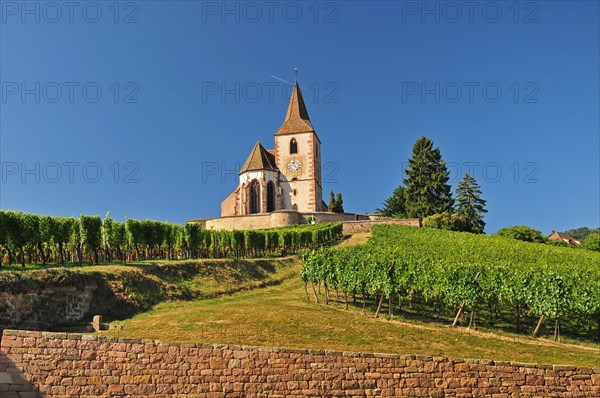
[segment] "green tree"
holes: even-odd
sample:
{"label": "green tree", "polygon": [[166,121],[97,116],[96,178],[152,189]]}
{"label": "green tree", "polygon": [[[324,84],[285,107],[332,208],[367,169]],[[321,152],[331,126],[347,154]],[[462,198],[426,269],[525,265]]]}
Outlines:
{"label": "green tree", "polygon": [[586,249],[595,251],[600,252],[600,234],[598,233],[592,233],[586,238],[582,241],[580,247]]}
{"label": "green tree", "polygon": [[590,235],[593,234],[600,234],[600,228],[596,228],[580,227],[581,228],[571,229],[564,232],[564,233],[569,235],[580,241],[582,241]]}
{"label": "green tree", "polygon": [[337,213],[344,213],[343,202],[342,195],[341,193],[337,193],[335,202],[334,209],[333,211]]}
{"label": "green tree", "polygon": [[518,226],[501,228],[495,235],[507,237],[518,240],[526,241],[528,242],[545,243],[546,239],[542,236],[541,232],[530,227],[523,225]]}
{"label": "green tree", "polygon": [[454,231],[467,231],[468,224],[466,218],[462,216],[457,215],[451,212],[447,212],[445,213],[441,213],[428,216],[423,219],[423,226],[429,228],[434,228],[447,230]]}
{"label": "green tree", "polygon": [[383,202],[383,208],[379,209],[379,208],[375,210],[384,217],[403,218],[407,217],[406,203],[407,199],[407,192],[405,186],[398,186],[394,191],[391,196]]}
{"label": "green tree", "polygon": [[456,190],[456,197],[457,203],[456,214],[461,217],[465,217],[465,230],[469,232],[478,233],[483,233],[485,226],[485,222],[483,221],[484,213],[488,213],[485,207],[486,200],[481,199],[481,190],[475,179],[465,172],[463,179],[459,184]]}
{"label": "green tree", "polygon": [[332,189],[330,192],[330,197],[328,207],[328,211],[330,212],[334,212],[335,207],[336,203],[334,191]]}
{"label": "green tree", "polygon": [[409,217],[425,217],[433,214],[451,211],[454,203],[452,198],[451,187],[448,183],[449,179],[449,173],[447,169],[446,164],[442,159],[441,153],[439,148],[433,148],[433,141],[425,137],[421,137],[414,143],[413,150],[406,173],[407,177],[403,181],[406,188],[407,199],[406,204],[407,212]]}

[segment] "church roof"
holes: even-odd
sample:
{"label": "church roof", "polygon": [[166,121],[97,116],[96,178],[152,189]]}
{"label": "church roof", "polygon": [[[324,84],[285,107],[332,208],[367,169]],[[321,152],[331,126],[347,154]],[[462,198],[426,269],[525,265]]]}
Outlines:
{"label": "church roof", "polygon": [[239,173],[240,174],[248,171],[259,170],[277,170],[277,168],[275,160],[275,156],[264,148],[258,141],[254,147],[251,153],[244,164]]}
{"label": "church roof", "polygon": [[279,135],[303,132],[309,132],[314,131],[314,129],[309,118],[305,103],[298,83],[296,82],[291,96],[284,122],[274,135]]}

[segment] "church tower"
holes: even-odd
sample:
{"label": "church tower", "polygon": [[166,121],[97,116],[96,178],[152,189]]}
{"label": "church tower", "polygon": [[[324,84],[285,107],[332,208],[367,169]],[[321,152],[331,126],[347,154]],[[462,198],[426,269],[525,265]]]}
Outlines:
{"label": "church tower", "polygon": [[221,216],[236,216],[268,213],[281,210],[293,210],[304,213],[328,211],[322,199],[321,163],[320,142],[309,118],[299,84],[295,82],[284,121],[275,134],[275,150],[267,150],[258,141],[240,171],[238,187],[221,204]]}
{"label": "church tower", "polygon": [[284,194],[283,200],[284,208],[301,212],[307,212],[326,211],[322,198],[321,159],[320,148],[321,143],[311,123],[300,88],[297,81],[294,86],[284,121],[275,134],[275,153],[277,166],[284,177],[281,182]]}

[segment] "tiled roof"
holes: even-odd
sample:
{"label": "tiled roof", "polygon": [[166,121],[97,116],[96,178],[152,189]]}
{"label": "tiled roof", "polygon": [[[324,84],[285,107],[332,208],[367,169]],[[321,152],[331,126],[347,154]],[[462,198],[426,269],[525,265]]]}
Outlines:
{"label": "tiled roof", "polygon": [[314,129],[309,118],[308,114],[299,85],[296,81],[290,100],[290,101],[284,122],[277,131],[275,135],[314,131]]}
{"label": "tiled roof", "polygon": [[257,170],[277,170],[277,168],[275,160],[275,156],[264,148],[258,141],[254,147],[251,153],[244,164],[239,173],[240,174],[248,171]]}
{"label": "tiled roof", "polygon": [[578,240],[571,236],[567,234],[556,231],[552,231],[552,235],[549,238],[549,240],[556,240],[560,239],[564,241],[577,245],[580,243]]}

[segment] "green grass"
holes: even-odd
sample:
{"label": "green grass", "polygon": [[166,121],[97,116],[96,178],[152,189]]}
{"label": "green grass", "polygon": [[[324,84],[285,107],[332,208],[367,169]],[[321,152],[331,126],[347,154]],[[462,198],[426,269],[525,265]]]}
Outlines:
{"label": "green grass", "polygon": [[[157,339],[172,341],[220,343],[345,350],[353,351],[435,355],[463,358],[478,358],[554,364],[570,364],[600,367],[600,347],[595,344],[580,343],[574,344],[556,343],[547,339],[537,339],[505,332],[493,333],[485,331],[452,328],[438,323],[424,322],[395,317],[391,320],[374,318],[372,308],[368,314],[363,314],[360,308],[352,306],[345,311],[342,296],[338,302],[332,292],[333,299],[328,306],[307,299],[302,280],[297,276],[277,285],[213,299],[189,301],[172,301],[159,304],[149,311],[125,321],[113,322],[112,325],[121,325],[124,329],[112,329],[101,334],[123,337]],[[300,264],[299,259],[294,266],[294,272],[299,274]]]}
{"label": "green grass", "polygon": [[156,304],[170,300],[184,300],[213,298],[222,295],[277,284],[295,275],[297,258],[288,257],[275,259],[228,260],[200,260],[147,262],[123,265],[112,265],[54,268],[45,270],[9,271],[0,273],[0,290],[20,294],[52,286],[57,288],[68,287],[78,287],[90,284],[96,285],[92,307],[107,319],[126,319],[137,313],[149,310]]}

